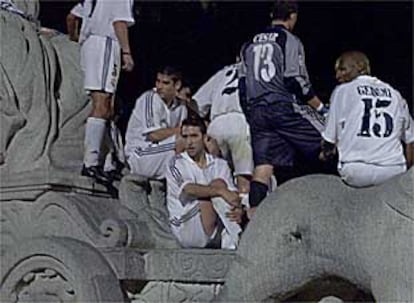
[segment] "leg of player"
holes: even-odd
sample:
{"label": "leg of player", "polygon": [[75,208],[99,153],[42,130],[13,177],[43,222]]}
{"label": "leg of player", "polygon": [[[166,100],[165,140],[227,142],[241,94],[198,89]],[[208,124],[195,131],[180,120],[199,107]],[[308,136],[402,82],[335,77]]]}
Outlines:
{"label": "leg of player", "polygon": [[99,165],[100,149],[107,126],[107,122],[110,117],[111,112],[111,108],[110,104],[112,95],[107,93],[97,91],[93,91],[91,94],[93,104],[92,105],[92,111],[87,121],[85,128],[84,155],[84,165],[82,169],[82,175],[94,178],[97,181],[103,183],[109,183],[110,181],[103,173]]}
{"label": "leg of player", "polygon": [[205,232],[207,236],[212,236],[215,230],[217,225],[217,221],[218,217],[215,210],[214,209],[212,204],[211,201],[204,201],[200,200],[199,203],[199,209],[200,207],[202,225]]}
{"label": "leg of player", "polygon": [[250,185],[249,202],[250,207],[251,207],[248,211],[247,215],[250,220],[256,209],[256,208],[266,196],[268,192],[269,187],[268,186],[270,179],[273,174],[273,166],[268,164],[259,165],[255,167],[252,181]]}

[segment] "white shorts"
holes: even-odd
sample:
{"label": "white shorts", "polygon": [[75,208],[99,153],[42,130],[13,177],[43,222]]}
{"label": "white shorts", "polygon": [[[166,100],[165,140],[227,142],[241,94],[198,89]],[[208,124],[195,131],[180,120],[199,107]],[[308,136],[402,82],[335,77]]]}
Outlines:
{"label": "white shorts", "polygon": [[206,234],[202,225],[201,217],[201,213],[197,201],[194,202],[195,206],[190,209],[187,213],[180,218],[180,220],[170,219],[170,224],[172,232],[179,242],[184,248],[202,248],[206,247],[209,242],[214,238],[216,232],[213,232],[212,236],[209,236]]}
{"label": "white shorts", "polygon": [[252,149],[250,139],[250,131],[249,126],[243,114],[234,112],[231,112],[214,118],[209,125],[207,130],[207,134],[216,140],[224,158],[228,159],[234,165],[234,175],[252,175],[253,169],[253,162]]}
{"label": "white shorts", "polygon": [[115,93],[120,73],[121,65],[120,48],[118,42],[108,37],[90,35],[83,43],[81,47],[81,57],[80,61],[84,74],[84,88],[89,91],[101,91],[109,93]]}
{"label": "white shorts", "polygon": [[157,179],[164,179],[167,168],[168,163],[171,158],[175,155],[175,136],[172,136],[156,144],[152,144],[146,147],[131,147],[126,153],[126,157],[132,173],[148,178]]}
{"label": "white shorts", "polygon": [[338,171],[345,183],[351,186],[358,187],[364,187],[376,185],[380,184],[393,177],[403,173],[406,171],[406,165],[384,166],[380,166],[376,165],[357,162],[352,163],[347,163],[343,164],[338,167]]}

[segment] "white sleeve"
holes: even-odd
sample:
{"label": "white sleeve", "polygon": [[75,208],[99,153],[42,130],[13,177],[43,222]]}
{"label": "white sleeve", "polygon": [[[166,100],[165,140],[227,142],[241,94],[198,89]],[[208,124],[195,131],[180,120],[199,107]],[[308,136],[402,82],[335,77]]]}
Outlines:
{"label": "white sleeve", "polygon": [[413,119],[409,112],[407,103],[400,95],[400,105],[401,115],[403,120],[402,133],[402,137],[401,139],[407,144],[413,143],[414,141],[414,124]]}
{"label": "white sleeve", "polygon": [[330,108],[328,113],[327,120],[324,131],[322,132],[322,136],[324,140],[328,142],[333,144],[337,143],[338,135],[338,126],[339,122],[338,120],[340,116],[340,108],[342,101],[341,102],[342,96],[342,91],[338,85],[334,90],[331,96],[330,101]]}
{"label": "white sleeve", "polygon": [[209,78],[209,80],[203,84],[193,96],[193,98],[196,102],[197,103],[200,115],[205,118],[211,108],[211,106],[213,102],[213,98],[215,89],[217,89],[216,80],[217,77],[219,73],[218,71],[216,74]]}
{"label": "white sleeve", "polygon": [[133,9],[133,0],[119,0],[115,1],[107,1],[113,4],[112,7],[111,14],[112,12],[112,20],[113,22],[120,21],[124,21],[129,25],[127,26],[132,26],[135,22],[132,11]]}
{"label": "white sleeve", "polygon": [[136,100],[134,108],[129,118],[126,131],[125,138],[125,152],[127,156],[139,142],[146,141],[142,134],[141,120],[142,115],[141,104],[144,101],[141,99],[145,98],[145,93]]}
{"label": "white sleeve", "polygon": [[70,12],[73,15],[79,18],[82,18],[83,16],[83,5],[80,3],[79,3],[73,7]]}
{"label": "white sleeve", "polygon": [[168,164],[166,175],[168,194],[170,195],[174,195],[176,199],[177,199],[184,205],[189,202],[195,199],[187,196],[183,193],[183,190],[186,185],[190,183],[196,183],[194,176],[190,173],[189,169],[186,165],[186,160],[182,159],[180,155],[175,155],[177,156],[172,157]]}
{"label": "white sleeve", "polygon": [[149,92],[144,103],[140,114],[143,118],[145,122],[144,125],[143,134],[147,135],[148,134],[156,130],[169,127],[168,116],[165,106],[163,106],[163,102],[159,95],[153,92]]}
{"label": "white sleeve", "polygon": [[213,179],[220,179],[224,181],[226,183],[229,190],[236,191],[237,189],[234,183],[233,178],[231,171],[227,162],[223,159],[218,158],[217,160],[216,158],[217,164],[217,166],[215,171],[215,175]]}

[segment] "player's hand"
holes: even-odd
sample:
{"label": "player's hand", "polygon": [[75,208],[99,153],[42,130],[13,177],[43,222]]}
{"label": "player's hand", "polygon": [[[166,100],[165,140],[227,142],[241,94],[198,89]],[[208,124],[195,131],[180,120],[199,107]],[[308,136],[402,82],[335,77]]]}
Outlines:
{"label": "player's hand", "polygon": [[237,206],[233,206],[230,211],[226,213],[226,216],[229,220],[237,223],[240,224],[242,223],[242,218],[244,210],[243,209],[241,205]]}
{"label": "player's hand", "polygon": [[223,189],[221,193],[221,196],[226,202],[232,206],[240,206],[241,199],[238,193],[234,191],[226,190],[228,189]]}
{"label": "player's hand", "polygon": [[321,151],[319,155],[319,160],[325,162],[333,160],[336,154],[336,149],[332,149],[334,150],[326,151]]}
{"label": "player's hand", "polygon": [[329,108],[328,106],[321,103],[322,105],[320,109],[317,109],[317,112],[325,118],[327,118],[329,112]]}
{"label": "player's hand", "polygon": [[122,64],[122,69],[129,72],[133,70],[134,66],[134,62],[132,57],[130,53],[122,53],[122,60],[123,66]]}
{"label": "player's hand", "polygon": [[322,140],[321,145],[321,151],[319,155],[319,160],[324,162],[328,161],[332,161],[335,157],[337,152],[337,150],[334,144],[332,144],[324,140]]}

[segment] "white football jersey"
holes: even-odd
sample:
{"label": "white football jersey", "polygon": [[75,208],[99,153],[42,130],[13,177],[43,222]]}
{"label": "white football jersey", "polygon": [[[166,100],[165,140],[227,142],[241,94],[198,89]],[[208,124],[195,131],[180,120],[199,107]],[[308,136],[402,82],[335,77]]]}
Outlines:
{"label": "white football jersey", "polygon": [[175,221],[180,221],[184,215],[190,215],[190,211],[194,209],[194,207],[197,202],[196,198],[187,196],[183,192],[184,186],[190,183],[203,185],[207,185],[216,179],[222,179],[227,185],[229,190],[236,190],[232,177],[230,169],[226,161],[210,154],[206,153],[207,165],[204,169],[200,168],[194,160],[185,152],[184,152],[175,156],[171,159],[167,169],[166,177],[167,181],[167,206],[171,219]]}
{"label": "white football jersey", "polygon": [[75,16],[79,18],[82,18],[83,16],[83,6],[81,2],[79,3],[78,3],[71,9],[70,13]]}
{"label": "white football jersey", "polygon": [[238,83],[238,74],[239,64],[234,64],[232,65],[226,66],[211,77],[206,83],[202,85],[193,97],[193,99],[197,102],[199,110],[201,116],[206,117],[210,109],[210,118],[211,122],[217,116],[231,112],[236,112],[243,113],[240,105]]}
{"label": "white football jersey", "polygon": [[132,11],[133,5],[133,0],[83,0],[82,17],[82,24],[80,34],[80,44],[91,35],[103,36],[104,37],[109,37],[114,40],[117,40],[113,25],[114,22],[119,21],[126,21],[129,27],[135,23]]}
{"label": "white football jersey", "polygon": [[158,94],[154,90],[149,90],[141,95],[136,101],[135,106],[128,123],[126,134],[126,139],[125,154],[128,155],[137,147],[145,148],[153,144],[147,137],[148,134],[153,131],[164,128],[171,128],[179,126],[183,120],[187,117],[187,109],[184,103],[176,99],[173,102],[169,108]]}
{"label": "white football jersey", "polygon": [[322,134],[323,138],[328,142],[336,144],[339,152],[339,163],[360,162],[384,166],[400,165],[405,163],[401,141],[408,143],[414,142],[414,129],[413,120],[409,113],[407,104],[398,91],[394,89],[388,84],[372,76],[362,75],[349,82],[337,86],[331,96],[331,106],[328,116],[326,127]]}

